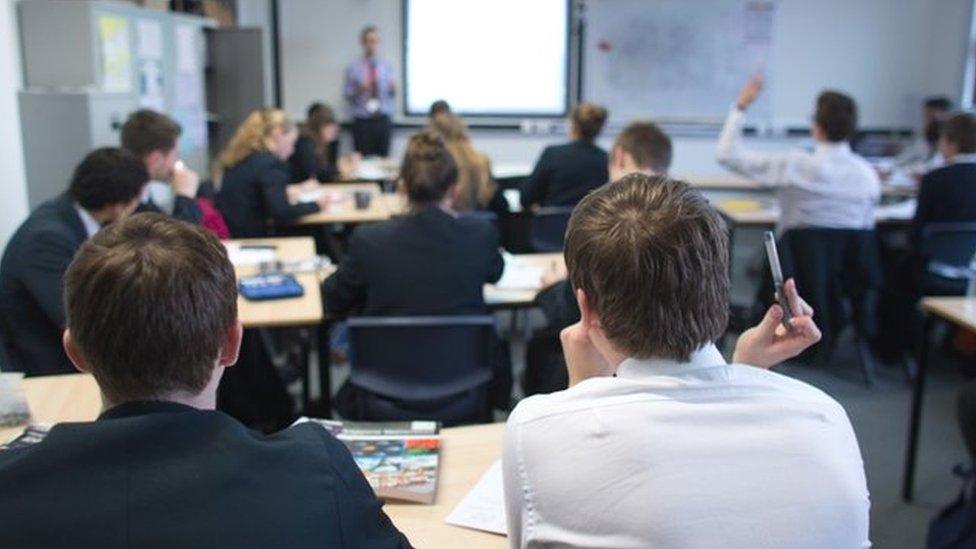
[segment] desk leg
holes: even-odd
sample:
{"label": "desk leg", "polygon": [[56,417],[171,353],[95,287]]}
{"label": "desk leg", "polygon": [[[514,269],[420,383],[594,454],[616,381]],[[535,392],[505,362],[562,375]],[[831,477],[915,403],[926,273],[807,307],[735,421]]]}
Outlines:
{"label": "desk leg", "polygon": [[[330,353],[329,338],[329,327],[326,325],[310,326],[305,356],[306,364],[304,369],[302,397],[303,414],[312,417],[330,418],[332,413]],[[319,398],[314,404],[311,400],[310,390],[313,376],[311,374],[314,369],[317,374]]]}
{"label": "desk leg", "polygon": [[929,339],[935,320],[931,315],[925,314],[921,339],[918,345],[917,373],[913,392],[905,467],[903,478],[902,497],[904,501],[912,501],[913,495],[918,439],[920,427],[925,383],[928,369]]}

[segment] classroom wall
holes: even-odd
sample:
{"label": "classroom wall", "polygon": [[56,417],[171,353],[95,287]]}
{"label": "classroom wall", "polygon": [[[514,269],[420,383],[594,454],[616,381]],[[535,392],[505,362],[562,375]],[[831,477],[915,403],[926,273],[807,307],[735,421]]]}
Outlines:
{"label": "classroom wall", "polygon": [[[918,121],[917,104],[926,94],[946,94],[957,100],[961,94],[973,0],[779,0],[771,66],[772,82],[770,91],[776,125],[784,127],[807,124],[811,103],[822,86],[833,86],[849,92],[862,104],[862,119],[865,125],[886,127],[912,125]],[[331,0],[327,6],[316,0],[290,0],[280,2],[283,94],[284,108],[297,115],[313,99],[330,101],[341,107],[341,69],[358,51],[356,32],[369,21],[381,27],[385,56],[399,66],[401,0]]]}
{"label": "classroom wall", "polygon": [[29,212],[28,205],[17,94],[21,84],[20,51],[15,0],[0,0],[0,118],[3,122],[0,126],[0,148],[3,152],[3,158],[0,162],[0,250],[4,247],[9,238]]}
{"label": "classroom wall", "polygon": [[264,96],[274,99],[274,75],[273,71],[274,61],[273,57],[274,51],[272,45],[272,31],[271,2],[267,0],[237,0],[237,21],[239,27],[256,27],[262,30],[262,44],[265,81],[264,86]]}

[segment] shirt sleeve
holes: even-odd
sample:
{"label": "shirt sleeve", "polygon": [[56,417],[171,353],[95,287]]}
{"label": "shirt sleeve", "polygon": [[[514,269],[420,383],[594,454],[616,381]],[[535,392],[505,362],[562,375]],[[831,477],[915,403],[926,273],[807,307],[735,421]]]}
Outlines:
{"label": "shirt sleeve", "polygon": [[761,153],[747,148],[743,142],[742,135],[745,118],[745,113],[735,107],[726,119],[719,138],[716,154],[717,161],[725,167],[732,171],[766,186],[777,186],[787,183],[786,176],[790,160],[789,154],[779,154]]}
{"label": "shirt sleeve", "polygon": [[502,457],[503,483],[506,518],[506,526],[508,533],[509,546],[514,549],[520,548],[522,544],[522,519],[524,503],[521,469],[521,462],[518,450],[518,435],[519,427],[510,417],[505,429]]}
{"label": "shirt sleeve", "polygon": [[196,199],[181,195],[176,195],[174,201],[174,208],[172,216],[173,218],[193,224],[198,225],[203,221],[203,212]]}
{"label": "shirt sleeve", "polygon": [[350,102],[354,101],[357,96],[357,89],[359,81],[356,71],[357,67],[355,63],[352,63],[346,67],[344,82],[344,95]]}
{"label": "shirt sleeve", "polygon": [[268,169],[259,175],[259,182],[269,214],[276,221],[290,221],[306,215],[318,212],[320,209],[317,203],[304,203],[292,204],[288,202],[286,187],[289,178],[287,169]]}
{"label": "shirt sleeve", "polygon": [[326,313],[331,317],[343,317],[360,308],[365,304],[366,292],[366,281],[358,254],[362,252],[363,242],[356,230],[350,239],[348,252],[337,269],[323,284],[323,298]]}

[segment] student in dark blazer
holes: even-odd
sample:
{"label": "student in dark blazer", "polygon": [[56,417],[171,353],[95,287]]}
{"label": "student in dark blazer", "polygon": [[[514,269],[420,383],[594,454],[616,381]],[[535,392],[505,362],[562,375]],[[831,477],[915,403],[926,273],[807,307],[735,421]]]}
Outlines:
{"label": "student in dark blazer", "polygon": [[121,131],[121,147],[142,160],[149,174],[150,184],[136,212],[154,212],[171,214],[174,218],[200,225],[204,213],[196,200],[200,182],[198,174],[184,165],[178,158],[177,141],[182,132],[181,126],[167,115],[148,109],[141,109],[131,114],[123,125]]}
{"label": "student in dark blazer", "polygon": [[[499,236],[493,224],[485,220],[458,215],[451,207],[457,188],[458,169],[442,139],[430,130],[424,130],[410,138],[401,168],[401,187],[407,194],[410,204],[410,214],[382,223],[359,226],[351,236],[347,254],[336,272],[325,281],[323,289],[325,309],[330,316],[343,317],[352,314],[367,316],[400,316],[467,315],[488,313],[483,296],[483,284],[497,282],[505,266],[499,250]],[[510,387],[510,375],[507,364],[499,363],[494,390],[500,406],[504,406]],[[346,395],[355,390],[348,384],[344,391]]]}
{"label": "student in dark blazer", "polygon": [[292,171],[292,182],[303,182],[313,180],[324,183],[351,178],[355,172],[359,157],[358,153],[344,157],[337,157],[337,143],[339,128],[334,112],[329,106],[321,103],[314,103],[309,108],[306,120],[302,127],[293,152],[288,161]]}
{"label": "student in dark blazer", "polygon": [[571,142],[563,145],[549,147],[544,150],[533,171],[525,183],[521,193],[522,207],[543,206],[575,206],[589,191],[602,185],[608,181],[608,154],[594,143],[606,122],[607,112],[603,106],[585,102],[576,106],[571,114],[570,129]]}
{"label": "student in dark blazer", "polygon": [[946,160],[948,165],[929,172],[923,178],[919,189],[917,209],[912,225],[912,234],[915,244],[919,243],[922,231],[926,225],[934,223],[961,222],[976,222],[976,116],[969,113],[958,113],[951,116],[943,122],[939,142],[939,151]]}
{"label": "student in dark blazer", "polygon": [[262,547],[409,547],[407,539],[394,527],[344,445],[317,424],[305,423],[267,437],[249,430],[229,416],[214,410],[217,386],[225,369],[235,364],[243,329],[238,319],[235,274],[223,245],[206,230],[156,214],[138,214],[105,229],[82,247],[65,276],[67,319],[64,347],[73,364],[81,371],[92,373],[101,390],[104,411],[96,421],[56,425],[43,441],[28,447],[0,452],[0,514],[3,518],[0,540],[1,547]]}
{"label": "student in dark blazer", "polygon": [[126,216],[136,209],[140,195],[149,178],[147,171],[139,159],[120,149],[104,148],[93,151],[76,167],[67,192],[38,206],[21,225],[8,242],[0,262],[0,335],[10,364],[0,365],[0,369],[22,371],[29,375],[57,374],[74,371],[62,348],[61,339],[65,318],[62,302],[62,278],[77,249],[102,227]]}
{"label": "student in dark blazer", "polygon": [[324,195],[318,202],[298,202],[298,194],[309,186],[303,185],[289,185],[292,177],[290,167],[286,161],[294,152],[297,130],[284,112],[277,109],[262,109],[251,113],[238,130],[218,160],[219,168],[222,172],[220,190],[216,198],[216,205],[224,217],[233,238],[265,237],[269,235],[269,221],[286,222],[320,211],[325,199]]}

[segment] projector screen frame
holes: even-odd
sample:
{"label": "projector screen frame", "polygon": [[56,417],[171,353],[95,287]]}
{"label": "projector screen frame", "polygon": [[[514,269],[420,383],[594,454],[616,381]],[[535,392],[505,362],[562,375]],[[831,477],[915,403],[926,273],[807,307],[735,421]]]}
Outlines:
{"label": "projector screen frame", "polygon": [[[570,60],[573,56],[574,13],[576,2],[572,0],[563,0],[566,5],[565,37],[566,41],[565,54],[563,61],[564,77],[565,81],[562,112],[558,113],[508,112],[485,113],[451,110],[454,114],[472,119],[517,120],[526,119],[560,119],[568,116],[573,100],[573,94],[571,88],[573,64]],[[408,104],[408,50],[407,45],[409,38],[409,4],[411,0],[401,0],[401,47],[400,51],[402,72],[401,78],[402,88],[400,95],[401,111],[406,118],[427,117],[429,113],[427,109],[420,111],[410,111]]]}

